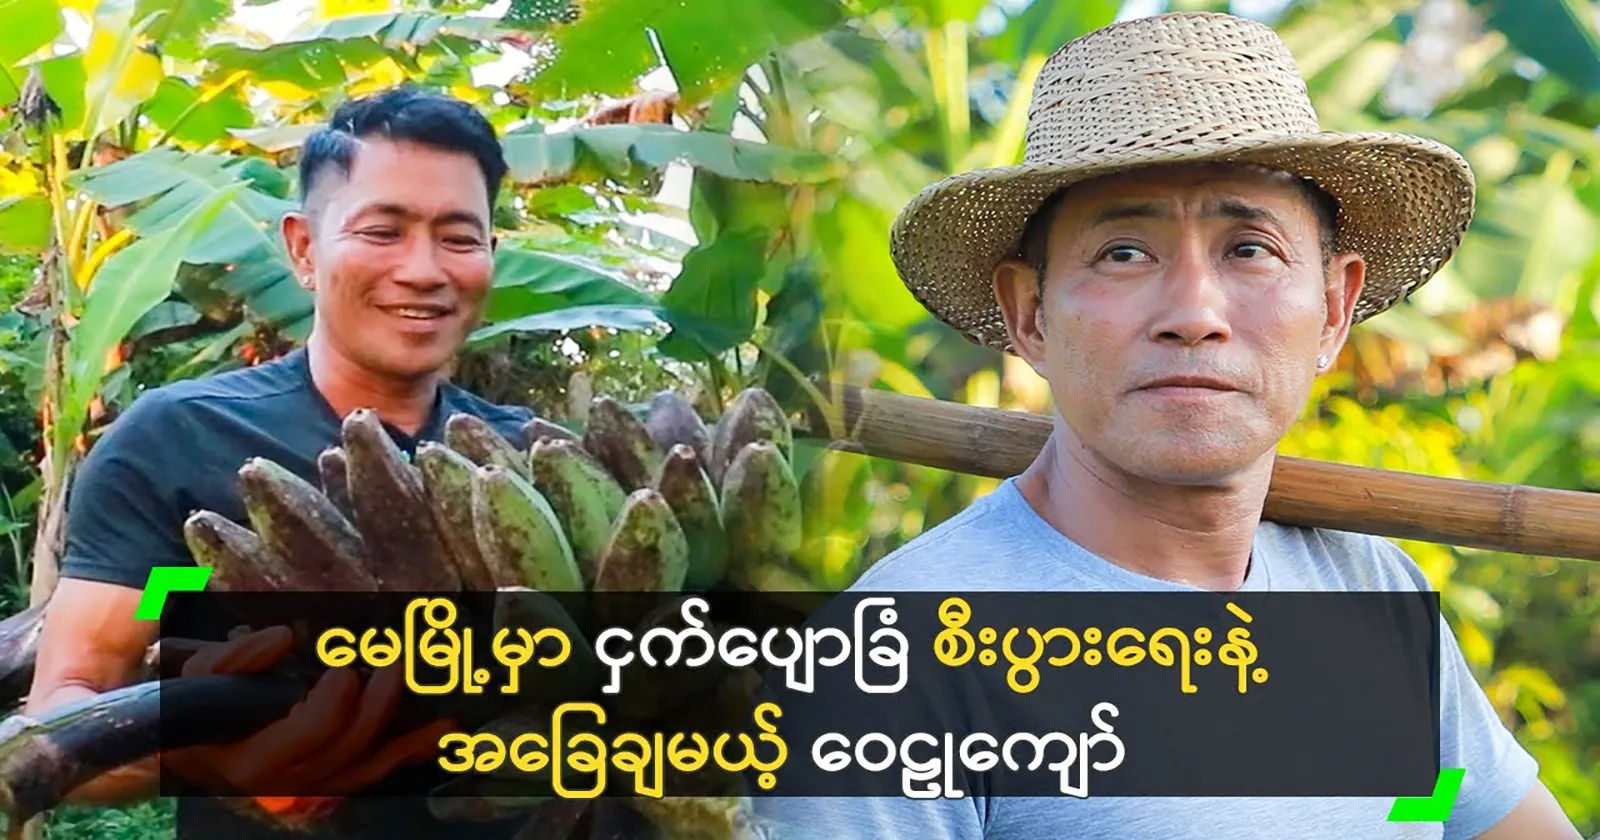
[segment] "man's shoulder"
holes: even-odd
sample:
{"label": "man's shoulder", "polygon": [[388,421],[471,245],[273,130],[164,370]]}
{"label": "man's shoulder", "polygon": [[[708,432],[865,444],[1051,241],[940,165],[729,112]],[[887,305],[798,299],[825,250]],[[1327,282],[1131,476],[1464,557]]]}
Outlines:
{"label": "man's shoulder", "polygon": [[1294,586],[1286,586],[1274,575],[1273,588],[1303,588],[1324,591],[1424,591],[1432,588],[1421,566],[1395,542],[1377,535],[1263,520],[1258,528],[1257,549],[1269,552],[1281,570],[1292,574]]}
{"label": "man's shoulder", "polygon": [[108,428],[107,435],[144,437],[143,433],[155,432],[160,439],[181,440],[177,434],[186,416],[222,405],[235,408],[240,404],[290,395],[304,384],[297,382],[289,366],[292,362],[286,359],[278,359],[258,365],[233,369],[169,383],[143,390]]}
{"label": "man's shoulder", "polygon": [[530,407],[521,405],[498,403],[485,398],[456,383],[447,381],[442,385],[447,406],[447,413],[465,413],[478,417],[491,425],[503,436],[518,446],[525,446],[523,426],[537,415]]}
{"label": "man's shoulder", "polygon": [[1007,484],[980,498],[959,512],[910,540],[881,558],[860,575],[851,588],[858,591],[939,591],[970,587],[973,583],[973,563],[983,563],[986,580],[1004,588],[1013,584],[1006,573],[1008,555],[1022,548],[1012,531],[1013,521],[1007,506]]}

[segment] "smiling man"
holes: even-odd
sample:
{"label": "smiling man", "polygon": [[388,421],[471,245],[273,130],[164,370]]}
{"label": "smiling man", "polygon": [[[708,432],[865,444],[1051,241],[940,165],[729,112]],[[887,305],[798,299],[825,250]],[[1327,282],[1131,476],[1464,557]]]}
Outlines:
{"label": "smiling man", "polygon": [[[1270,27],[1222,14],[1170,14],[1118,23],[1068,43],[1045,63],[1033,92],[1024,163],[952,176],[916,195],[892,228],[893,258],[908,288],[932,313],[977,344],[1016,354],[1048,381],[1056,408],[1053,435],[1025,472],[871,567],[852,588],[862,592],[1087,591],[1149,592],[1422,591],[1430,585],[1415,563],[1387,539],[1262,521],[1276,450],[1355,324],[1388,308],[1428,279],[1451,256],[1472,216],[1474,180],[1463,158],[1439,143],[1400,134],[1323,132],[1288,51]],[[1440,623],[1440,767],[1467,770],[1447,823],[1387,822],[1393,798],[988,798],[984,779],[964,776],[962,799],[761,799],[754,808],[781,838],[876,838],[1138,840],[1425,838],[1449,840],[1577,840],[1577,832],[1537,777],[1537,763],[1504,726],[1469,670],[1447,624]],[[988,718],[964,700],[937,704],[915,691],[902,702],[921,732]]]}
{"label": "smiling man", "polygon": [[[157,633],[158,624],[133,618],[151,567],[193,565],[182,534],[185,520],[195,509],[210,509],[247,524],[237,485],[237,470],[250,457],[270,458],[316,485],[318,454],[340,442],[341,419],[356,408],[375,408],[396,443],[409,454],[422,440],[441,440],[445,420],[456,411],[479,416],[515,442],[532,413],[525,407],[494,405],[448,382],[449,367],[479,319],[494,276],[492,211],[507,168],[492,126],[466,103],[400,88],[343,105],[305,144],[300,162],[301,209],[284,218],[281,229],[294,272],[315,300],[314,326],[305,347],[261,365],[158,388],[142,394],[91,449],[71,489],[61,579],[49,607],[27,711],[41,711],[127,684]],[[259,791],[283,778],[338,781],[374,777],[436,753],[440,730],[426,726],[390,743],[370,738],[371,715],[399,693],[400,682],[373,680],[364,687],[349,673],[333,670],[288,717],[241,744],[164,756],[167,768],[198,782],[221,779]],[[75,792],[70,802],[116,804],[155,793],[156,765],[148,762],[108,773]],[[287,651],[287,636],[265,632],[185,672],[243,672],[264,669]],[[366,837],[436,836],[419,801],[394,810],[390,826]],[[260,837],[292,836],[215,811],[199,836]],[[260,800],[266,812],[284,801]]]}

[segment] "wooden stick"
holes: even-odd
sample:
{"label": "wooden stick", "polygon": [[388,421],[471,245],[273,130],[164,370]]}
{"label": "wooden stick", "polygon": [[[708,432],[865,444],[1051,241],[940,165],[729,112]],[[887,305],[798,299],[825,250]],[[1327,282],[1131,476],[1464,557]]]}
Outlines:
{"label": "wooden stick", "polygon": [[[1275,522],[1532,555],[1600,560],[1600,494],[1425,476],[1279,455],[1262,517]],[[980,476],[1004,478],[1020,474],[1036,456],[1052,432],[1051,418],[1019,411],[983,408],[856,387],[822,385],[836,400],[829,417],[813,414],[811,428],[833,448]]]}

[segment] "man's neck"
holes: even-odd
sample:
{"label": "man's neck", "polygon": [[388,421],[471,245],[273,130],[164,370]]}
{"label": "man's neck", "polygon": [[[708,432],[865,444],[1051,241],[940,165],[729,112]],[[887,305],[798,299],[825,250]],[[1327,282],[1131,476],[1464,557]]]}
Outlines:
{"label": "man's neck", "polygon": [[413,381],[397,381],[376,376],[337,352],[319,335],[313,333],[306,347],[313,384],[340,418],[361,407],[375,410],[383,421],[410,434],[416,434],[426,423],[433,409],[440,377],[436,375]]}
{"label": "man's neck", "polygon": [[1091,452],[1060,422],[1040,455],[1018,479],[1019,490],[1040,516],[1086,550],[1138,574],[1216,591],[1234,591],[1244,582],[1251,560],[1251,550],[1271,475],[1270,457],[1226,487],[1161,485],[1115,469]]}

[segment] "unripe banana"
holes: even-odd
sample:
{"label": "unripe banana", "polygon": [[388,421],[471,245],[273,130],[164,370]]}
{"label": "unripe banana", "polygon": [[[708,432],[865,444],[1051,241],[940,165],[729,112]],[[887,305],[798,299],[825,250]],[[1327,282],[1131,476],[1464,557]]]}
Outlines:
{"label": "unripe banana", "polygon": [[355,522],[374,561],[372,569],[382,591],[452,591],[460,589],[460,580],[446,544],[433,518],[420,473],[406,458],[384,428],[376,412],[361,408],[348,414],[342,424],[342,437]]}
{"label": "unripe banana", "polygon": [[504,566],[517,570],[517,579],[514,584],[542,591],[582,591],[583,581],[569,543],[549,503],[532,484],[513,471],[496,465],[479,466],[474,474],[472,505],[475,531],[480,549],[491,567]]}
{"label": "unripe banana", "polygon": [[568,440],[543,439],[533,445],[529,459],[535,487],[545,496],[568,538],[587,587],[593,585],[613,525],[623,508],[628,494],[598,460],[577,444]]}
{"label": "unripe banana", "polygon": [[199,510],[187,518],[183,529],[186,543],[197,564],[212,569],[211,588],[221,591],[272,591],[286,586],[285,570],[276,563],[259,537],[249,529],[213,511]]}
{"label": "unripe banana", "polygon": [[526,454],[504,438],[486,421],[474,415],[458,412],[447,419],[445,429],[445,441],[447,445],[480,466],[493,464],[513,471],[526,480],[531,480]]}
{"label": "unripe banana", "polygon": [[607,396],[598,396],[592,401],[585,432],[585,446],[611,473],[628,492],[652,487],[664,457],[651,438],[644,424],[619,402]]}
{"label": "unripe banana", "polygon": [[793,458],[793,436],[788,419],[774,398],[761,387],[749,387],[738,394],[717,424],[712,440],[711,468],[708,472],[719,487],[734,458],[750,443],[761,440],[773,442],[786,461]]}
{"label": "unripe banana", "polygon": [[583,440],[579,435],[557,424],[542,418],[535,417],[527,422],[522,426],[522,431],[529,447],[543,439],[568,440],[581,445]]}
{"label": "unripe banana", "polygon": [[421,474],[433,517],[450,552],[458,573],[468,589],[476,591],[492,590],[501,585],[512,585],[516,578],[515,570],[508,568],[491,568],[479,547],[472,512],[472,495],[473,475],[478,466],[466,457],[444,445],[433,441],[423,441],[418,445],[415,462]]}
{"label": "unripe banana", "polygon": [[377,584],[370,571],[369,556],[360,533],[317,488],[280,465],[265,458],[252,457],[239,469],[240,491],[253,529],[271,553],[287,571],[285,589],[321,591],[376,591]]}
{"label": "unripe banana", "polygon": [[688,544],[688,567],[684,587],[689,590],[703,591],[721,580],[726,573],[728,564],[728,546],[715,488],[701,466],[695,450],[688,445],[679,443],[671,447],[658,479],[657,489],[667,501],[684,533]]}
{"label": "unripe banana", "polygon": [[700,464],[709,464],[711,455],[711,437],[709,429],[689,401],[673,390],[662,390],[651,399],[646,426],[649,434],[659,450],[668,453],[676,444],[686,444],[692,448]]}
{"label": "unripe banana", "polygon": [[629,494],[605,548],[593,590],[599,592],[669,592],[681,590],[687,574],[688,545],[683,531],[664,497],[655,489],[645,488]]}
{"label": "unripe banana", "polygon": [[803,536],[799,486],[778,446],[770,441],[759,440],[745,446],[730,463],[722,484],[721,505],[733,565],[745,567],[757,562],[786,561],[800,546]]}
{"label": "unripe banana", "polygon": [[349,490],[346,452],[341,448],[336,446],[325,449],[319,456],[317,464],[323,491],[345,517],[353,522],[355,516]]}

